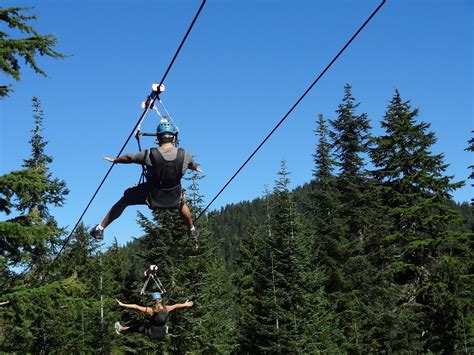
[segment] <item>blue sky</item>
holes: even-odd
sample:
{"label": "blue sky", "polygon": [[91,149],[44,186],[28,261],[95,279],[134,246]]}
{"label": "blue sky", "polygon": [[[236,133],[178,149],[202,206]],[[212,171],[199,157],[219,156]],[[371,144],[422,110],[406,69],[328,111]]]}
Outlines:
{"label": "blue sky", "polygon": [[[47,152],[55,158],[51,168],[54,175],[66,181],[71,191],[64,207],[53,211],[60,225],[73,227],[109,166],[102,156],[116,155],[141,113],[140,103],[150,91],[151,84],[161,77],[201,1],[196,0],[36,1],[6,1],[2,5],[33,7],[38,19],[33,25],[39,32],[57,34],[59,51],[70,56],[64,60],[38,59],[48,75],[46,79],[25,68],[12,96],[0,102],[1,139],[0,174],[18,169],[31,152],[28,143],[33,125],[31,97],[39,96],[44,112],[44,135],[48,141]],[[208,0],[203,12],[166,81],[167,89],[162,98],[180,129],[181,145],[192,152],[206,172],[200,187],[207,203],[281,118],[378,4],[376,0],[239,0]],[[332,119],[343,95],[344,83],[351,84],[361,112],[368,112],[375,133],[380,133],[379,122],[396,87],[420,112],[420,120],[429,122],[438,139],[432,153],[444,153],[450,175],[457,181],[467,179],[473,155],[464,151],[473,129],[473,2],[468,0],[399,0],[387,2],[379,13],[313,90],[214,204],[213,208],[261,196],[266,184],[272,187],[281,160],[286,158],[293,188],[310,180],[316,141],[313,131],[318,112]],[[140,166],[120,165],[115,167],[83,220],[90,225],[97,223],[126,188],[138,181]],[[136,209],[150,215],[145,207],[131,207],[106,230],[106,244],[116,237],[121,244],[142,233],[136,223]],[[454,193],[456,201],[468,201],[473,193],[469,185]],[[151,112],[142,126],[144,131],[153,132],[159,119]],[[138,148],[132,139],[124,152],[134,153]],[[154,142],[149,138],[142,144],[149,148]]]}

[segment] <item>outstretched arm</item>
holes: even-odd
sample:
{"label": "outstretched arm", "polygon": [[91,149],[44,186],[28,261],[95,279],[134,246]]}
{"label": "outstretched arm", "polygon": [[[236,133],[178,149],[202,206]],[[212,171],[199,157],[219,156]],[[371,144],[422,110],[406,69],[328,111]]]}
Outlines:
{"label": "outstretched arm", "polygon": [[185,303],[179,304],[170,305],[166,306],[167,311],[170,312],[176,309],[183,308],[189,308],[189,307],[193,306],[193,302],[188,300]]}
{"label": "outstretched arm", "polygon": [[152,316],[153,314],[153,309],[150,307],[144,307],[139,305],[133,304],[126,304],[116,299],[117,303],[122,307],[132,309],[136,311],[145,313],[148,315]]}
{"label": "outstretched arm", "polygon": [[188,168],[192,170],[194,170],[200,173],[204,172],[203,171],[203,170],[197,163],[193,162],[191,162],[190,164],[189,162]]}
{"label": "outstretched arm", "polygon": [[104,156],[104,160],[106,160],[110,162],[115,164],[118,163],[124,164],[128,164],[132,163],[133,154],[127,154],[117,158],[105,157]]}

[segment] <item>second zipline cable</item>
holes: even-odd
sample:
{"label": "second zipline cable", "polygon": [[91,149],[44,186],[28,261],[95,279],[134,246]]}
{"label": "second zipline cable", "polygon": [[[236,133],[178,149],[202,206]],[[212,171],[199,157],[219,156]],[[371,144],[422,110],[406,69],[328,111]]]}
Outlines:
{"label": "second zipline cable", "polygon": [[283,117],[250,155],[245,161],[237,170],[234,174],[219,191],[215,196],[209,203],[199,214],[196,219],[196,221],[201,217],[212,204],[220,195],[234,179],[253,157],[273,134],[299,104],[303,99],[312,89],[339,57],[358,35],[376,14],[385,3],[387,0],[383,0],[347,42],[339,51],[335,56],[300,97],[295,103]]}

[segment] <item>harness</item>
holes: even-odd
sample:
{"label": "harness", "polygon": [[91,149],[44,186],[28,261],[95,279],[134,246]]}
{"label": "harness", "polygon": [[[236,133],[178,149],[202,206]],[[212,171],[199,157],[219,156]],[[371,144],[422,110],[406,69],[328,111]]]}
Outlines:
{"label": "harness", "polygon": [[146,280],[140,292],[141,296],[145,295],[147,287],[151,279],[155,283],[155,287],[163,294],[167,292],[166,291],[163,285],[160,280],[156,275],[158,269],[158,265],[150,265],[148,269],[144,272],[144,276],[148,278]]}
{"label": "harness", "polygon": [[184,160],[184,149],[178,148],[176,159],[171,161],[165,160],[160,151],[156,148],[152,148],[150,151],[149,156],[151,163],[151,168],[147,169],[145,175],[148,186],[148,191],[147,204],[151,210],[162,209],[175,208],[180,205],[182,192],[181,179],[183,175],[182,171]]}

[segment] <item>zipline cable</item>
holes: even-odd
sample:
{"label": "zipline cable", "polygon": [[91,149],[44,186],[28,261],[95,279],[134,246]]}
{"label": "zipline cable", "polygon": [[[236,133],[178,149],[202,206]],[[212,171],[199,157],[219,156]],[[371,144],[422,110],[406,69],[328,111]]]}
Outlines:
{"label": "zipline cable", "polygon": [[[59,251],[53,260],[51,266],[55,263],[64,249],[79,224],[98,193],[108,177],[115,164],[112,164],[106,173],[81,215],[68,236],[63,243]],[[159,85],[163,84],[174,63],[184,44],[194,25],[202,10],[207,0],[203,0],[193,19],[189,27],[173,57],[164,74],[159,84]],[[139,125],[143,120],[148,111],[148,107],[145,107],[143,112],[134,127],[120,150],[116,156],[117,159],[120,156]],[[158,94],[153,91],[147,96],[147,100],[153,105],[155,100],[158,99]]]}
{"label": "zipline cable", "polygon": [[195,220],[197,221],[228,186],[240,172],[260,149],[279,127],[299,104],[303,99],[312,89],[321,78],[351,43],[371,20],[385,3],[387,0],[382,0],[382,1],[366,20],[352,36],[349,40],[336,55],[306,90],[296,102],[257,147],[245,161],[237,170],[234,174],[220,190],[204,209],[198,215]]}

